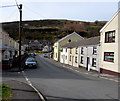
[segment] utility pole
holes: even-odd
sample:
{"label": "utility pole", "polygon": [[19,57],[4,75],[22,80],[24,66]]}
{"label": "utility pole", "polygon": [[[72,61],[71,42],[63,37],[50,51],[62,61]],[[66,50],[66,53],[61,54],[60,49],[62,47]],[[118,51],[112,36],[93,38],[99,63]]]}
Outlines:
{"label": "utility pole", "polygon": [[22,27],[22,4],[20,4],[18,8],[20,13],[20,17],[19,26],[19,63],[20,63],[19,67],[19,71],[21,71],[21,39]]}

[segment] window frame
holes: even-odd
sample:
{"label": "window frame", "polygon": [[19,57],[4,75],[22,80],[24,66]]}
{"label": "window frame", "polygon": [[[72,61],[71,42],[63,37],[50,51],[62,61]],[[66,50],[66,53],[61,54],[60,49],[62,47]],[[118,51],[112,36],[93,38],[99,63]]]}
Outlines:
{"label": "window frame", "polygon": [[97,63],[97,59],[96,58],[92,58],[92,66],[95,67],[98,65],[95,63]]}
{"label": "window frame", "polygon": [[109,31],[105,32],[105,43],[115,43],[115,30],[111,31]]}
{"label": "window frame", "polygon": [[80,63],[83,64],[84,63],[84,59],[82,55],[81,58]]}
{"label": "window frame", "polygon": [[82,56],[84,53],[84,49],[85,48],[81,47],[81,52]]}
{"label": "window frame", "polygon": [[97,46],[93,46],[93,54],[96,55],[97,53]]}
{"label": "window frame", "polygon": [[76,48],[76,52],[74,53],[78,54],[78,48]]}
{"label": "window frame", "polygon": [[70,47],[70,54],[72,54],[72,49]]}
{"label": "window frame", "polygon": [[78,63],[78,57],[76,55],[75,59],[75,63]]}
{"label": "window frame", "polygon": [[67,53],[67,49],[66,47],[66,51]]}
{"label": "window frame", "polygon": [[[104,60],[105,62],[109,62],[114,63],[114,52],[104,52]],[[113,60],[109,61],[111,60],[106,60],[106,56],[113,57]],[[111,56],[111,54],[112,54],[112,55]],[[108,59],[109,59],[109,58],[108,57]]]}
{"label": "window frame", "polygon": [[71,56],[72,58],[71,54],[70,57],[69,61],[71,61]]}

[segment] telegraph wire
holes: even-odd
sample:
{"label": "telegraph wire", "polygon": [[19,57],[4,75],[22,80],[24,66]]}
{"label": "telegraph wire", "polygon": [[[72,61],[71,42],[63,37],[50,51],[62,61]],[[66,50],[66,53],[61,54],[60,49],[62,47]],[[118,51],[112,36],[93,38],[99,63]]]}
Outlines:
{"label": "telegraph wire", "polygon": [[[13,15],[17,14],[15,9],[14,11],[13,9],[13,11],[9,16],[4,19],[6,20],[10,19],[14,16]],[[16,17],[17,19],[17,16]]]}
{"label": "telegraph wire", "polygon": [[18,6],[17,0],[15,0],[16,5],[18,8],[19,10],[19,4]]}
{"label": "telegraph wire", "polygon": [[25,8],[29,10],[29,11],[34,13],[35,14],[40,16],[41,17],[48,18],[42,15],[38,12],[37,12],[30,8],[26,6],[24,6]]}
{"label": "telegraph wire", "polygon": [[15,5],[9,5],[5,6],[0,6],[0,8],[10,7],[17,6]]}

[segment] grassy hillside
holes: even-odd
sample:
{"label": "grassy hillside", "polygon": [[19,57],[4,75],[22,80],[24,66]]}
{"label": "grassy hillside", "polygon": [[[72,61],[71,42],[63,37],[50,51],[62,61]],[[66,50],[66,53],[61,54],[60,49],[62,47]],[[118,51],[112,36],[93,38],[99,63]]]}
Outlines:
{"label": "grassy hillside", "polygon": [[[85,37],[90,37],[97,36],[99,35],[99,31],[103,26],[106,22],[107,21],[103,21],[87,22],[79,21],[63,20],[37,20],[33,21],[23,21],[22,23],[23,27],[22,32],[22,37],[23,41],[25,39],[38,39],[43,40],[41,39],[52,41],[50,42],[54,42],[59,39],[75,31],[76,32],[82,36]],[[19,22],[11,22],[7,23],[4,23],[2,24],[5,31],[7,31],[10,35],[12,37],[15,39],[19,39],[18,38]]]}

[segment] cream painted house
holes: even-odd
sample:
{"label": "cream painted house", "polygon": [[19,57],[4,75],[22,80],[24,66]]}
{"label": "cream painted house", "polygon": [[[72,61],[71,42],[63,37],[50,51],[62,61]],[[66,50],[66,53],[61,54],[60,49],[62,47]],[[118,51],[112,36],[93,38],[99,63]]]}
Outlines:
{"label": "cream painted house", "polygon": [[103,73],[107,73],[115,75],[120,74],[120,68],[119,70],[120,66],[120,9],[111,19],[111,20],[106,23],[106,24],[100,31],[101,34],[100,35],[101,38],[100,39],[101,47],[100,52],[101,50],[100,55],[101,56],[100,59],[101,60],[100,63],[101,72]]}
{"label": "cream painted house", "polygon": [[73,47],[75,48],[70,48],[69,60],[68,64],[75,67],[78,67],[78,47]]}
{"label": "cream painted house", "polygon": [[70,34],[57,41],[58,42],[54,43],[54,52],[53,59],[57,61],[60,61],[60,54],[62,50],[62,48],[61,47],[67,43],[70,43],[76,40],[80,40],[84,39],[84,38],[80,36],[80,35],[75,32],[74,32]]}

